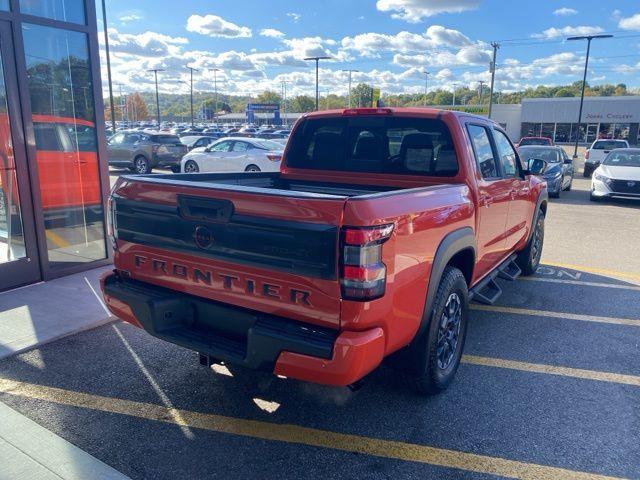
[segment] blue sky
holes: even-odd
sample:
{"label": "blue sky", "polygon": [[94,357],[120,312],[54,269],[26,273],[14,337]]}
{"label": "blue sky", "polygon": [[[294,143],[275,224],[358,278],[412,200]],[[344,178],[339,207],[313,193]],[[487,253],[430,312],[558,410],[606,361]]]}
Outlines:
{"label": "blue sky", "polygon": [[478,80],[489,80],[488,66],[492,40],[500,43],[496,81],[498,90],[509,91],[540,85],[566,84],[581,79],[587,43],[564,41],[569,34],[612,33],[615,38],[593,42],[589,83],[624,83],[633,88],[640,88],[640,4],[639,0],[583,1],[507,0],[144,0],[109,0],[107,8],[114,80],[126,92],[153,89],[152,76],[145,71],[150,68],[166,68],[161,75],[161,90],[167,92],[188,92],[188,72],[184,67],[187,63],[199,69],[194,78],[196,91],[212,91],[216,74],[219,90],[228,93],[256,94],[265,89],[280,90],[282,81],[286,81],[289,94],[313,93],[315,77],[311,65],[302,60],[305,56],[329,55],[333,60],[322,63],[320,80],[322,93],[346,93],[348,76],[342,69],[355,69],[354,82],[364,81],[381,87],[383,93],[419,92],[424,89],[424,70],[428,71],[430,88],[452,89],[454,85],[476,86]]}

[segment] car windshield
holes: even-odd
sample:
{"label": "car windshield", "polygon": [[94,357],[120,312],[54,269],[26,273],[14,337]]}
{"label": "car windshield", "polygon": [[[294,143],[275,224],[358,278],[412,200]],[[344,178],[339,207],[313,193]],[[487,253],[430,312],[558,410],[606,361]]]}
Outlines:
{"label": "car windshield", "polygon": [[612,150],[618,148],[623,148],[627,147],[627,143],[623,141],[609,140],[600,140],[595,142],[592,148],[596,150]]}
{"label": "car windshield", "polygon": [[525,138],[521,140],[520,145],[536,145],[540,146],[549,145],[549,141],[547,139],[541,138]]}
{"label": "car windshield", "polygon": [[640,167],[640,148],[639,150],[629,151],[612,152],[607,156],[603,162],[603,164],[608,166],[631,167]]}
{"label": "car windshield", "polygon": [[181,144],[180,139],[178,136],[170,135],[154,135],[152,136],[151,137],[151,141],[155,143],[166,144]]}
{"label": "car windshield", "polygon": [[518,150],[522,161],[526,163],[529,159],[540,159],[550,163],[557,163],[561,161],[561,154],[559,150],[554,148],[527,148],[525,147]]}
{"label": "car windshield", "polygon": [[257,140],[259,141],[254,141],[253,143],[260,148],[268,150],[282,150],[282,144],[269,140]]}

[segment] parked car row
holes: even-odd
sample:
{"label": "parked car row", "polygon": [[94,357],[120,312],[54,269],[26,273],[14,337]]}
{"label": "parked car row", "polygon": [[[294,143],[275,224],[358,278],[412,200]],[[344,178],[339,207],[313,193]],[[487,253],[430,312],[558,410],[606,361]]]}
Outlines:
{"label": "parked car row", "polygon": [[216,141],[206,147],[195,148],[182,158],[180,171],[185,173],[208,172],[259,172],[263,171],[270,172],[279,171],[282,155],[285,144],[269,140],[241,137],[227,137]]}

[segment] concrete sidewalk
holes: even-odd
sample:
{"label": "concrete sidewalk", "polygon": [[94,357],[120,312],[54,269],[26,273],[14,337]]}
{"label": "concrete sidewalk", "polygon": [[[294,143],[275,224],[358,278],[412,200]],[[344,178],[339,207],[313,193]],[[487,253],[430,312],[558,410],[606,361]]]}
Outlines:
{"label": "concrete sidewalk", "polygon": [[0,293],[0,359],[77,332],[95,327],[113,320],[105,309],[98,297],[100,295],[98,281],[100,275],[113,267],[105,267]]}
{"label": "concrete sidewalk", "polygon": [[0,476],[0,480],[84,480],[88,479],[103,480],[127,480],[127,477],[19,413],[0,402]]}

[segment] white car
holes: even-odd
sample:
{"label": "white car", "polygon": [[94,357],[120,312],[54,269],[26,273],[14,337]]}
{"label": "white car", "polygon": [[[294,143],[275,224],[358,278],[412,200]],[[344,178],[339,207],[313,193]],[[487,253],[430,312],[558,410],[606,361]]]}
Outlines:
{"label": "white car", "polygon": [[220,139],[206,148],[196,148],[183,157],[181,163],[181,172],[187,173],[204,172],[272,172],[279,171],[284,147],[279,143],[269,140],[240,137],[230,137]]}
{"label": "white car", "polygon": [[599,139],[594,141],[585,154],[585,161],[583,175],[585,177],[589,177],[592,173],[601,163],[610,151],[619,148],[629,148],[629,143],[625,140]]}
{"label": "white car", "polygon": [[617,149],[609,153],[597,169],[593,173],[590,199],[593,201],[608,197],[640,198],[640,148],[628,148],[624,149]]}

